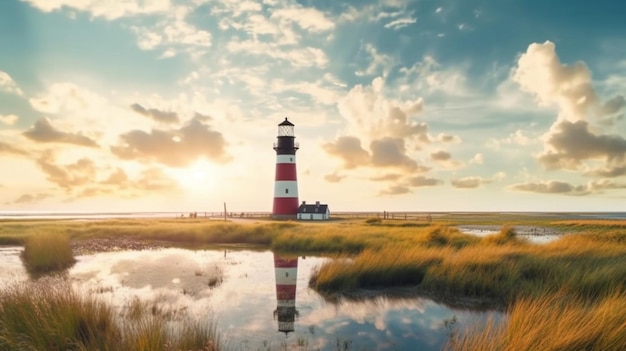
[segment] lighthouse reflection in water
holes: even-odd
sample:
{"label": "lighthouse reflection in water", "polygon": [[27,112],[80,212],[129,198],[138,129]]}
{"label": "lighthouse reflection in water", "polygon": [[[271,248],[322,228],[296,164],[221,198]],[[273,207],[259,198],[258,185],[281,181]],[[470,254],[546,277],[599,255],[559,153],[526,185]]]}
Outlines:
{"label": "lighthouse reflection in water", "polygon": [[274,312],[274,318],[278,323],[278,331],[283,332],[287,334],[294,331],[295,322],[298,315],[296,308],[296,291],[298,264],[298,256],[285,256],[274,253],[274,264],[276,284],[276,292],[277,306]]}

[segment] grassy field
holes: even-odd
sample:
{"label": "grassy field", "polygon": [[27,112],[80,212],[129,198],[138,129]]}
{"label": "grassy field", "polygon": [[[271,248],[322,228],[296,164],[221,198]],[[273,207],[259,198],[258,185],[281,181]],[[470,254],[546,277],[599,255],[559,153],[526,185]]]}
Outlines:
{"label": "grassy field", "polygon": [[[610,332],[616,329],[625,330],[623,307],[626,303],[626,221],[592,220],[574,220],[553,215],[506,214],[501,216],[493,214],[457,214],[433,216],[433,222],[390,221],[373,219],[315,223],[277,222],[239,223],[215,222],[202,219],[174,219],[79,221],[0,221],[0,243],[25,244],[34,238],[44,238],[47,233],[55,233],[72,241],[121,237],[152,241],[193,248],[224,244],[251,245],[262,249],[324,255],[335,258],[317,269],[309,283],[311,287],[328,296],[357,293],[359,289],[409,286],[416,291],[453,303],[457,299],[474,298],[508,311],[508,318],[504,323],[488,325],[487,329],[460,333],[447,347],[452,350],[478,349],[519,350],[546,349],[625,350],[624,333]],[[568,235],[546,244],[532,244],[516,236],[514,227],[519,225],[549,227]],[[460,233],[455,226],[468,224],[492,224],[504,225],[499,234],[481,238]],[[595,325],[593,331],[582,334],[573,321],[587,313]],[[539,330],[567,329],[557,336]],[[493,348],[479,346],[485,339],[492,341]]]}
{"label": "grassy field", "polygon": [[168,326],[169,316],[138,302],[130,304],[123,312],[117,313],[109,306],[93,297],[75,292],[68,281],[56,279],[43,279],[34,282],[18,283],[0,291],[0,350],[14,351],[29,350],[98,350],[102,351],[125,350],[150,351],[159,350],[169,351],[188,350],[217,351],[223,348],[213,323],[203,323],[193,320],[182,320],[180,328],[175,330]]}

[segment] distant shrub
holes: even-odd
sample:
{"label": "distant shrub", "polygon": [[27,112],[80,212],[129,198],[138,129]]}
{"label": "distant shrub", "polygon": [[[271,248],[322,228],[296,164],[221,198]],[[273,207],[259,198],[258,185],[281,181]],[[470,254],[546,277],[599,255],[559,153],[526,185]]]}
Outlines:
{"label": "distant shrub", "polygon": [[483,241],[488,244],[494,244],[499,245],[511,242],[516,240],[516,233],[514,227],[508,225],[504,225],[498,234],[491,235],[484,237]]}
{"label": "distant shrub", "polygon": [[53,233],[47,233],[32,235],[27,238],[22,256],[24,264],[29,273],[34,274],[41,274],[53,271],[60,270],[71,267],[75,262],[69,238],[64,234],[51,232]]}
{"label": "distant shrub", "polygon": [[382,223],[382,219],[378,217],[374,217],[370,218],[367,218],[365,221],[366,224],[380,224]]}

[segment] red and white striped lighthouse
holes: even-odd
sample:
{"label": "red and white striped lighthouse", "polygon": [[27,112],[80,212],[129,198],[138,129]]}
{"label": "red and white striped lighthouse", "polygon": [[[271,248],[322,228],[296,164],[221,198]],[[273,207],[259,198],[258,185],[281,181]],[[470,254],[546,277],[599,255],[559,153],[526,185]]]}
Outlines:
{"label": "red and white striped lighthouse", "polygon": [[276,152],[276,167],[272,218],[287,219],[296,218],[299,205],[295,154],[299,147],[295,141],[294,130],[294,125],[286,119],[278,125],[278,132],[277,141],[273,147]]}
{"label": "red and white striped lighthouse", "polygon": [[277,307],[274,313],[274,318],[278,320],[278,331],[283,332],[287,334],[294,331],[296,317],[298,313],[295,306],[296,296],[298,257],[293,258],[289,257],[282,257],[274,254],[274,261],[276,284]]}

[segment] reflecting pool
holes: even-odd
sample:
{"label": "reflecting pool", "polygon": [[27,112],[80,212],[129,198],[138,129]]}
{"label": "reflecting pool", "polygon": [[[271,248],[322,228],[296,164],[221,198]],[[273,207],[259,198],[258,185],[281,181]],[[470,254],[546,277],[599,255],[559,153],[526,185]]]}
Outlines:
{"label": "reflecting pool", "polygon": [[[153,250],[109,252],[78,256],[77,262],[66,274],[77,289],[98,296],[121,310],[135,299],[140,299],[161,310],[170,311],[172,316],[192,316],[196,318],[217,320],[219,331],[231,350],[319,349],[324,350],[440,350],[449,334],[469,324],[480,323],[490,315],[500,318],[499,312],[485,312],[454,309],[425,298],[413,297],[398,298],[381,296],[356,301],[345,299],[328,301],[307,286],[312,270],[327,260],[321,257],[285,256],[268,251],[230,250],[191,250],[169,248]],[[0,283],[29,279],[19,258],[22,247],[0,247]]]}

